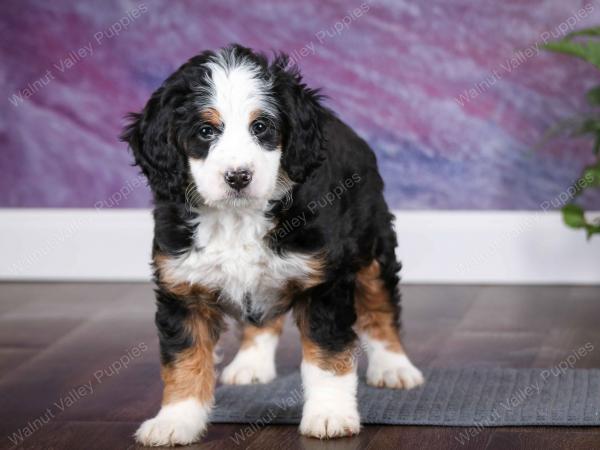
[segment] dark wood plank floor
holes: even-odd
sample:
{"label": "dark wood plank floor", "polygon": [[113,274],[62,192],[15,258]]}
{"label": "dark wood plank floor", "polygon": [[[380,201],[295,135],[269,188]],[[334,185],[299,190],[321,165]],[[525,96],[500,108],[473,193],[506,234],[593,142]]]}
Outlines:
{"label": "dark wood plank floor", "polygon": [[[152,287],[148,284],[28,284],[0,283],[0,448],[14,448],[11,439],[21,448],[42,449],[121,449],[136,448],[131,436],[140,422],[158,411],[161,390],[156,336],[153,321]],[[552,367],[589,341],[597,349],[577,362],[577,367],[600,367],[600,287],[404,286],[404,317],[405,343],[415,362],[422,367],[476,366],[519,367]],[[449,427],[367,426],[358,437],[324,442],[300,437],[294,426],[269,426],[256,430],[237,445],[231,437],[243,427],[239,425],[212,425],[203,441],[193,448],[212,449],[368,449],[404,448],[579,449],[600,448],[600,430],[596,428],[512,427],[483,429],[463,446],[456,438],[466,429]],[[278,369],[281,374],[296,370],[300,361],[297,333],[289,319],[278,353]],[[235,350],[236,334],[231,330],[222,339],[223,364],[229,361]]]}

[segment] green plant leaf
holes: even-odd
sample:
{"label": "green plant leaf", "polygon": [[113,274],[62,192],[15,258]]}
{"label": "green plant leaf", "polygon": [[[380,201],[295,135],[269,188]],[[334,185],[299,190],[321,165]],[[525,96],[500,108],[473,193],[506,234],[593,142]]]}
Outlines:
{"label": "green plant leaf", "polygon": [[594,106],[600,106],[600,86],[597,86],[587,91],[586,96],[588,103]]}
{"label": "green plant leaf", "polygon": [[564,39],[559,41],[550,42],[544,45],[546,49],[553,52],[566,54],[578,57],[594,65],[600,69],[600,42],[589,40],[581,42],[576,42],[568,39]]}
{"label": "green plant leaf", "polygon": [[597,135],[600,131],[600,118],[591,118],[587,117],[578,124],[576,128],[574,128],[572,132],[572,136],[576,136],[588,134],[592,134]]}
{"label": "green plant leaf", "polygon": [[588,241],[595,234],[600,234],[600,225],[588,224],[587,223],[585,227],[586,229],[586,234]]}
{"label": "green plant leaf", "polygon": [[563,218],[566,225],[573,228],[582,228],[586,226],[586,223],[584,215],[584,210],[577,205],[573,204],[568,204],[562,208]]}
{"label": "green plant leaf", "polygon": [[564,38],[569,39],[570,39],[577,36],[600,36],[600,27],[590,27],[592,28],[587,28],[575,31],[570,33]]}
{"label": "green plant leaf", "polygon": [[[587,189],[600,187],[600,118],[597,112],[579,114],[579,115],[562,121],[547,131],[543,137],[542,142],[547,142],[549,138],[568,133],[572,136],[592,135],[594,140],[593,153],[597,155],[595,164],[586,167],[577,183],[574,197],[578,196]],[[600,69],[600,26],[573,31],[559,41],[549,42],[542,47],[547,50],[580,58]],[[572,202],[562,208],[563,220],[567,226],[578,229],[584,229],[588,240],[595,234],[600,234],[600,219],[591,223],[586,220],[584,209]],[[588,103],[594,107],[600,107],[600,84],[587,91],[586,96]]]}
{"label": "green plant leaf", "polygon": [[586,167],[581,177],[581,178],[585,183],[585,187],[600,187],[600,161],[598,164]]}
{"label": "green plant leaf", "polygon": [[596,136],[593,148],[593,153],[596,155],[598,155],[600,151],[600,133],[597,133]]}
{"label": "green plant leaf", "polygon": [[540,149],[553,139],[559,136],[574,136],[581,133],[582,129],[587,122],[591,120],[596,120],[596,115],[588,113],[580,114],[560,120],[554,125],[545,130],[538,143],[537,142],[533,148],[534,152]]}

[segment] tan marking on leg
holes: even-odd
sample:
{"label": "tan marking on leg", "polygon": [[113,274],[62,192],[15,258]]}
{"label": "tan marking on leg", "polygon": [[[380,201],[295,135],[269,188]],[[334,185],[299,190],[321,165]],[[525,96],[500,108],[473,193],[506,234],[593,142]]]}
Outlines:
{"label": "tan marking on leg", "polygon": [[321,348],[311,340],[303,335],[301,339],[304,360],[313,364],[324,370],[330,371],[338,375],[344,375],[353,371],[355,366],[355,361],[354,346],[338,353],[329,352]]}
{"label": "tan marking on leg", "polygon": [[322,348],[311,339],[309,335],[309,329],[307,313],[307,304],[301,306],[297,306],[294,311],[301,338],[303,356],[303,360],[315,365],[322,369],[335,373],[337,375],[344,375],[354,370],[356,356],[354,352],[355,346],[353,345],[340,352],[331,352]]}
{"label": "tan marking on leg", "polygon": [[223,319],[220,312],[209,307],[196,307],[191,310],[191,315],[186,322],[186,327],[193,339],[193,345],[179,354],[174,361],[161,367],[161,374],[164,384],[163,405],[191,397],[198,399],[202,405],[212,404],[214,391],[215,377],[213,354],[214,348],[218,339],[219,330]]}
{"label": "tan marking on leg", "polygon": [[269,333],[279,336],[282,332],[285,320],[285,315],[281,315],[269,321],[262,326],[258,327],[253,325],[247,324],[244,325],[240,349],[248,348],[254,344],[256,337],[262,334]]}
{"label": "tan marking on leg", "polygon": [[380,276],[380,267],[378,261],[374,260],[371,264],[358,272],[356,278],[355,302],[357,317],[357,329],[360,334],[366,334],[372,339],[384,342],[388,350],[399,353],[405,353],[400,340],[399,331],[394,318],[394,308],[390,300],[390,294],[386,288]]}
{"label": "tan marking on leg", "polygon": [[186,321],[185,326],[187,331],[193,340],[192,346],[179,354],[174,361],[161,367],[161,375],[164,383],[163,400],[163,405],[195,396],[202,404],[212,404],[215,380],[213,353],[220,331],[223,327],[223,313],[217,304],[215,294],[203,286],[180,282],[170,277],[168,266],[170,259],[167,255],[156,253],[153,262],[158,283],[161,287],[178,297],[183,302],[188,302],[190,309],[190,314]]}

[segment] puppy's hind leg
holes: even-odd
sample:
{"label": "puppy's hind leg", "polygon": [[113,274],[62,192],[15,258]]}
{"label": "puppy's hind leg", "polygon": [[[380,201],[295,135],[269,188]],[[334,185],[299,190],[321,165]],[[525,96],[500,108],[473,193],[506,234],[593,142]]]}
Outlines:
{"label": "puppy's hind leg", "polygon": [[399,388],[411,389],[423,383],[424,379],[419,369],[414,366],[406,354],[401,342],[398,323],[400,311],[399,300],[395,287],[398,278],[393,273],[391,282],[387,286],[382,278],[380,263],[374,259],[370,265],[357,272],[356,291],[357,330],[368,356],[367,383],[378,387]]}
{"label": "puppy's hind leg", "polygon": [[266,383],[273,380],[276,376],[275,359],[275,354],[278,341],[284,325],[285,315],[282,315],[273,319],[262,326],[258,327],[253,325],[246,324],[243,330],[242,339],[239,351],[229,365],[224,368],[220,378],[223,383],[228,384],[237,384]]}

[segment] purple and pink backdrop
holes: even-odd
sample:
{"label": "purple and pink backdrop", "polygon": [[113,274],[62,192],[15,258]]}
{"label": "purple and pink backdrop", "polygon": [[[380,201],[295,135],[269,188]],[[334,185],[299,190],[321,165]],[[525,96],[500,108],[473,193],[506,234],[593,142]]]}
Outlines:
{"label": "purple and pink backdrop", "polygon": [[[542,51],[540,44],[571,29],[600,24],[600,5],[591,1],[407,1],[281,1],[277,0],[172,2],[138,1],[3,1],[0,18],[1,83],[3,91],[1,130],[0,207],[149,207],[150,192],[140,184],[126,148],[117,138],[126,112],[141,109],[150,93],[181,63],[202,50],[236,42],[267,52],[286,51],[297,61],[310,85],[322,87],[330,105],[373,146],[386,182],[386,194],[394,209],[538,209],[560,195],[577,177],[591,154],[589,140],[561,140],[532,151],[550,125],[585,108],[584,91],[598,82],[598,74],[584,62]],[[588,198],[591,207],[600,207],[600,195]]]}

